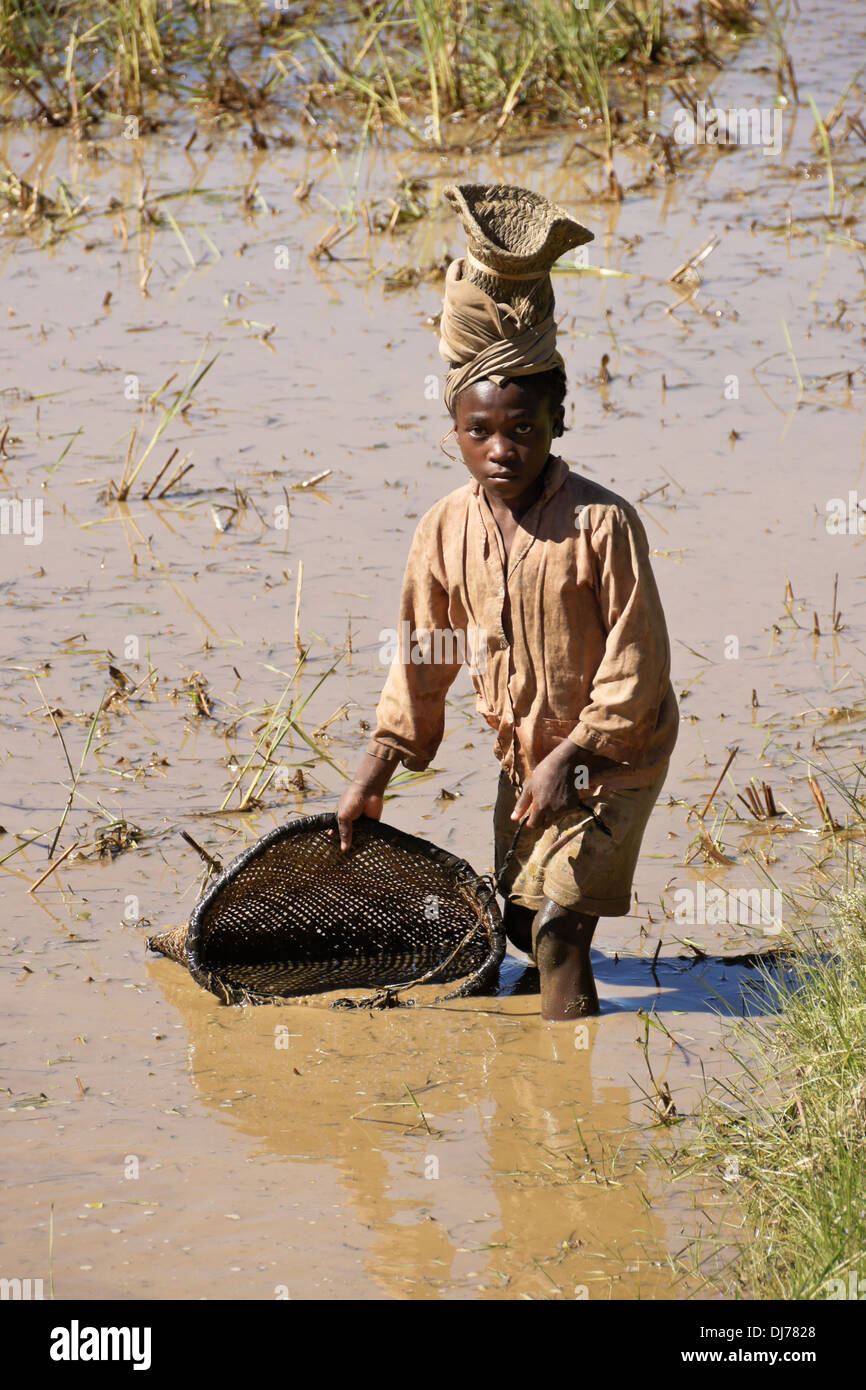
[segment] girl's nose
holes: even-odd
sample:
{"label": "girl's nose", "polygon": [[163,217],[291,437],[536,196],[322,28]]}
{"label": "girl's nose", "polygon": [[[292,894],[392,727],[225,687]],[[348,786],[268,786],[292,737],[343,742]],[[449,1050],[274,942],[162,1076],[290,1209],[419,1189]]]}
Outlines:
{"label": "girl's nose", "polygon": [[504,461],[510,458],[516,458],[516,453],[512,441],[505,437],[498,435],[493,435],[490,439],[488,453],[489,459],[497,461]]}

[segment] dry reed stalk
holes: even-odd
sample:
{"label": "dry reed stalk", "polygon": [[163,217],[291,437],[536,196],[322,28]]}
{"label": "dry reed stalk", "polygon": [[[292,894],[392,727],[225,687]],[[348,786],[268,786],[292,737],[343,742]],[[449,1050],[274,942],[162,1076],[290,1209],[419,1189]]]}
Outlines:
{"label": "dry reed stalk", "polygon": [[195,465],[191,462],[187,462],[189,455],[186,455],[182,461],[178,468],[166,484],[157,495],[158,498],[163,498]]}
{"label": "dry reed stalk", "polygon": [[811,774],[807,778],[811,793],[818,809],[826,830],[833,832],[841,828],[834,819],[825,799],[823,792],[815,777]]}
{"label": "dry reed stalk", "polygon": [[158,483],[179,452],[179,448],[175,447],[170,454],[168,459],[156,476],[153,481],[142,494],[142,500],[147,500]]}
{"label": "dry reed stalk", "polygon": [[704,806],[702,811],[698,813],[699,820],[703,821],[716,793],[729,769],[738,751],[738,746],[732,750],[718,779]]}
{"label": "dry reed stalk", "polygon": [[79,848],[78,844],[73,844],[66,849],[43,873],[34,883],[29,886],[28,893],[34,893],[47,878],[76,850]]}

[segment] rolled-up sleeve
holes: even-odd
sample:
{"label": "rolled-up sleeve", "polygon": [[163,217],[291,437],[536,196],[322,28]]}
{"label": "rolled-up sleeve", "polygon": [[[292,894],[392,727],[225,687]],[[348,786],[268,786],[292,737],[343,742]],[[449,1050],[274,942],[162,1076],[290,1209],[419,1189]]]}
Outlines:
{"label": "rolled-up sleeve", "polygon": [[669,685],[670,649],[666,623],[650,560],[646,533],[638,516],[631,509],[609,507],[591,533],[601,613],[607,633],[604,654],[593,679],[587,703],[568,738],[577,745],[616,762],[634,766],[655,733]]}
{"label": "rolled-up sleeve", "polygon": [[411,770],[424,770],[433,759],[444,734],[446,696],[463,663],[466,637],[452,631],[449,616],[449,596],[445,582],[441,540],[434,510],[421,520],[412,542],[402,585],[398,626],[394,638],[397,648],[376,709],[376,726],[366,752],[391,762],[402,762]]}

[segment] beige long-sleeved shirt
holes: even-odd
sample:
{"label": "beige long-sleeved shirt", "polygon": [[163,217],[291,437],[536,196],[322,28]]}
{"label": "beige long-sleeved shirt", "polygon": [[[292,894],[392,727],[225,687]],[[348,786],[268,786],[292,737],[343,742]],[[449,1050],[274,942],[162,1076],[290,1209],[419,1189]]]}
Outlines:
{"label": "beige long-sleeved shirt", "polygon": [[651,567],[645,530],[633,507],[617,495],[569,469],[560,458],[549,459],[542,494],[518,524],[507,562],[500,532],[482,488],[474,481],[443,498],[421,520],[414,535],[403,582],[395,655],[377,709],[377,725],[367,752],[419,771],[431,762],[444,734],[445,697],[465,658],[470,667],[478,709],[497,734],[494,752],[514,785],[522,785],[531,771],[564,738],[619,765],[588,781],[592,792],[650,785],[662,771],[676,742],[679,715],[669,676],[670,650],[665,620]]}

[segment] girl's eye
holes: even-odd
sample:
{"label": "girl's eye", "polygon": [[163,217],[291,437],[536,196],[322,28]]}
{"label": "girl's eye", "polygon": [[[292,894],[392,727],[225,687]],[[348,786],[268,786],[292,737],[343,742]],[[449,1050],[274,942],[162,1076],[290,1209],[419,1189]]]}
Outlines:
{"label": "girl's eye", "polygon": [[[534,425],[530,422],[521,422],[512,427],[511,432],[516,435],[525,436],[533,431]],[[489,432],[486,427],[479,425],[469,426],[467,433],[474,438],[483,438],[487,436]]]}

